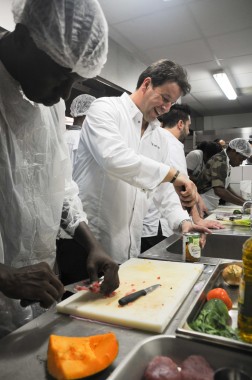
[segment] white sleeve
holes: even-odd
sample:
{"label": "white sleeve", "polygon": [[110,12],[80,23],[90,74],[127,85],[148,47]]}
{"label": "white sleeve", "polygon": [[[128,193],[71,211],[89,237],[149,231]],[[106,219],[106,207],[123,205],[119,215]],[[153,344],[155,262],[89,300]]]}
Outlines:
{"label": "white sleeve", "polygon": [[84,138],[89,150],[99,165],[108,173],[112,176],[122,180],[132,185],[145,190],[153,190],[161,183],[169,171],[171,167],[135,152],[132,148],[128,147],[126,139],[122,135],[119,130],[116,118],[116,111],[111,103],[103,103],[102,99],[97,99],[91,106],[83,126],[81,139]]}

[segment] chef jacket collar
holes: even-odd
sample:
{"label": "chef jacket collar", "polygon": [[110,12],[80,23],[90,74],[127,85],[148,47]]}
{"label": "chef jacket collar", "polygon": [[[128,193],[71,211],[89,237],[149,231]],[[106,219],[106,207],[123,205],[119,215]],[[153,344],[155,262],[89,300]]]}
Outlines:
{"label": "chef jacket collar", "polygon": [[[121,95],[121,97],[122,101],[125,105],[129,112],[133,120],[137,115],[141,116],[141,120],[142,122],[143,115],[142,113],[136,105],[132,100],[129,95],[126,92]],[[155,120],[149,123],[149,127],[151,127],[151,129],[154,129],[161,126],[160,125],[161,123],[157,120],[159,119],[155,119]]]}

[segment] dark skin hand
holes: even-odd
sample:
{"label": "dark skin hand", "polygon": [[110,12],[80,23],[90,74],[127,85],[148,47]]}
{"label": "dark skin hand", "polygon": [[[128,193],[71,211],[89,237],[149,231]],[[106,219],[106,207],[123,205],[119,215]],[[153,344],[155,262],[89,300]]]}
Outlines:
{"label": "dark skin hand", "polygon": [[0,264],[0,289],[6,297],[17,299],[24,299],[39,302],[41,307],[45,308],[49,308],[53,303],[61,298],[64,292],[64,287],[47,263],[43,262],[40,263],[20,268],[15,268]]}
{"label": "dark skin hand", "polygon": [[118,265],[107,256],[101,247],[97,246],[89,255],[87,261],[87,268],[90,278],[91,283],[98,281],[99,279],[98,273],[102,273],[104,276],[104,280],[101,284],[100,291],[102,294],[107,295],[111,294],[113,291],[119,287],[119,283],[118,270],[119,269]]}
{"label": "dark skin hand", "polygon": [[119,287],[119,279],[118,272],[119,268],[118,264],[113,261],[105,252],[102,247],[99,243],[94,237],[86,223],[81,222],[75,231],[74,239],[82,246],[88,254],[87,265],[87,270],[89,274],[90,279],[90,283],[98,281],[100,274],[104,275],[104,280],[101,285],[100,292],[105,295],[109,295],[116,289]]}

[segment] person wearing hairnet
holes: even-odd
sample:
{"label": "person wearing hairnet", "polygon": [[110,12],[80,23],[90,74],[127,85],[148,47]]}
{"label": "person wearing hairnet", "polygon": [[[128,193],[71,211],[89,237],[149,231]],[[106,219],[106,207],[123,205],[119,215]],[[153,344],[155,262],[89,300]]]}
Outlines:
{"label": "person wearing hairnet", "polygon": [[103,250],[88,228],[86,215],[78,197],[78,187],[72,180],[72,172],[71,163],[63,136],[65,107],[63,100],[67,99],[74,81],[98,75],[105,62],[107,54],[107,24],[100,6],[96,0],[20,0],[14,2],[13,10],[16,26],[14,31],[0,36],[0,150],[1,154],[0,165],[1,178],[0,191],[0,331],[1,337],[33,318],[36,307],[21,308],[20,303],[27,304],[22,300],[37,301],[43,307],[47,308],[62,296],[64,287],[52,270],[55,261],[56,237],[60,226],[83,246],[83,255],[88,255],[87,264],[90,279],[96,282],[99,273],[104,272],[104,281],[101,287],[103,293],[109,293],[119,286],[118,267]]}
{"label": "person wearing hairnet", "polygon": [[237,138],[230,141],[227,148],[216,154],[208,160],[205,167],[197,179],[197,187],[209,211],[212,211],[218,207],[220,198],[227,202],[242,206],[245,200],[237,194],[230,188],[229,183],[231,167],[236,167],[241,165],[244,160],[251,156],[252,152],[251,147],[247,140],[241,138]]}
{"label": "person wearing hairnet", "polygon": [[82,126],[89,108],[92,103],[96,98],[88,94],[82,94],[73,99],[70,108],[70,115],[74,118],[72,126],[68,126],[64,135],[65,140],[68,146],[71,161],[73,166],[74,165],[79,142],[80,135]]}

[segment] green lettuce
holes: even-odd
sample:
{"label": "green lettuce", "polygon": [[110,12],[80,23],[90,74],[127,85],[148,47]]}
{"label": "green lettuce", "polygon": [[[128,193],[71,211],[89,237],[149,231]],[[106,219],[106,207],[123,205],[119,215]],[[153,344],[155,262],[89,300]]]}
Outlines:
{"label": "green lettuce", "polygon": [[239,340],[237,332],[232,328],[228,325],[229,317],[228,310],[224,302],[219,299],[214,299],[210,300],[205,304],[197,318],[192,322],[189,325],[193,330],[208,334],[220,336],[237,340]]}

